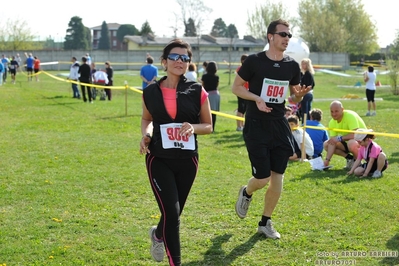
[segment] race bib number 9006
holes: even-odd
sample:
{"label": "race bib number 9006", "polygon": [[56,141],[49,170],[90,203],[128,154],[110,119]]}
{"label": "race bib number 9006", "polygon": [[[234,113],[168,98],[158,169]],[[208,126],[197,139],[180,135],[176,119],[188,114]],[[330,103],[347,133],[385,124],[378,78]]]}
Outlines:
{"label": "race bib number 9006", "polygon": [[186,150],[195,150],[195,140],[194,135],[189,136],[191,137],[184,136],[180,136],[179,132],[182,125],[181,123],[170,123],[168,124],[164,124],[160,126],[161,135],[162,143],[163,148],[166,149],[176,148]]}
{"label": "race bib number 9006", "polygon": [[289,81],[272,80],[272,79],[265,78],[263,82],[261,94],[261,98],[267,103],[283,103],[286,98],[287,93],[289,89]]}

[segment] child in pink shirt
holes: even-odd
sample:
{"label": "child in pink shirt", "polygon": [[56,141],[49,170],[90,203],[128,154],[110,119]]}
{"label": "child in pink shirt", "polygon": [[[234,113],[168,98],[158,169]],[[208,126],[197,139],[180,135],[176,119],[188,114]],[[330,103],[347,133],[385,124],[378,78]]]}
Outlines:
{"label": "child in pink shirt", "polygon": [[[351,169],[348,173],[348,175],[353,174],[361,178],[366,177],[371,174],[373,178],[378,178],[382,176],[382,172],[388,167],[388,162],[385,154],[377,143],[373,141],[374,135],[369,133],[374,131],[370,129],[357,129],[354,135],[354,139],[358,142],[360,146],[357,159],[354,163]],[[362,164],[362,160],[365,160],[366,162]]]}

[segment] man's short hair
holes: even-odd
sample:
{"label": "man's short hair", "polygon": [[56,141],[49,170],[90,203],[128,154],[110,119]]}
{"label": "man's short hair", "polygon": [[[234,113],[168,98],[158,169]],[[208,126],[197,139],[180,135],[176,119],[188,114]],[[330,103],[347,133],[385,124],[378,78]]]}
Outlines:
{"label": "man's short hair", "polygon": [[150,64],[154,63],[153,62],[153,58],[150,56],[149,55],[146,59],[146,62]]}
{"label": "man's short hair", "polygon": [[273,21],[269,24],[267,31],[267,34],[273,34],[277,31],[276,30],[277,25],[281,25],[280,24],[285,26],[289,28],[290,26],[288,22],[288,21],[282,19],[278,19]]}
{"label": "man's short hair", "polygon": [[322,114],[323,114],[322,110],[317,108],[313,108],[310,112],[310,116],[312,120],[318,121],[320,122],[322,118]]}

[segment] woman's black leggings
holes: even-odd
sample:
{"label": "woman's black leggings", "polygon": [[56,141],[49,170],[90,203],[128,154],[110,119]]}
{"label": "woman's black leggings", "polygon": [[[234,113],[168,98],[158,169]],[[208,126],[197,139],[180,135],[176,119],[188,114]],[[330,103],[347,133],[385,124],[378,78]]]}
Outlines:
{"label": "woman's black leggings", "polygon": [[155,233],[157,238],[163,240],[170,265],[181,265],[181,252],[179,232],[180,216],[182,212],[187,198],[196,176],[198,168],[198,156],[185,159],[171,159],[159,158],[147,153],[146,160],[146,165],[150,183],[161,213],[161,217]]}

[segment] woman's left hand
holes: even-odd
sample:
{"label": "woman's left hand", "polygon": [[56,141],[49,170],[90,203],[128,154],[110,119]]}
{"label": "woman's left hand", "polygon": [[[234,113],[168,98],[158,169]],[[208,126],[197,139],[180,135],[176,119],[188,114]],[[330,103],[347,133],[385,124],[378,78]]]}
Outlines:
{"label": "woman's left hand", "polygon": [[194,129],[193,125],[187,122],[184,122],[181,127],[179,132],[180,136],[185,136],[189,137],[194,134]]}

